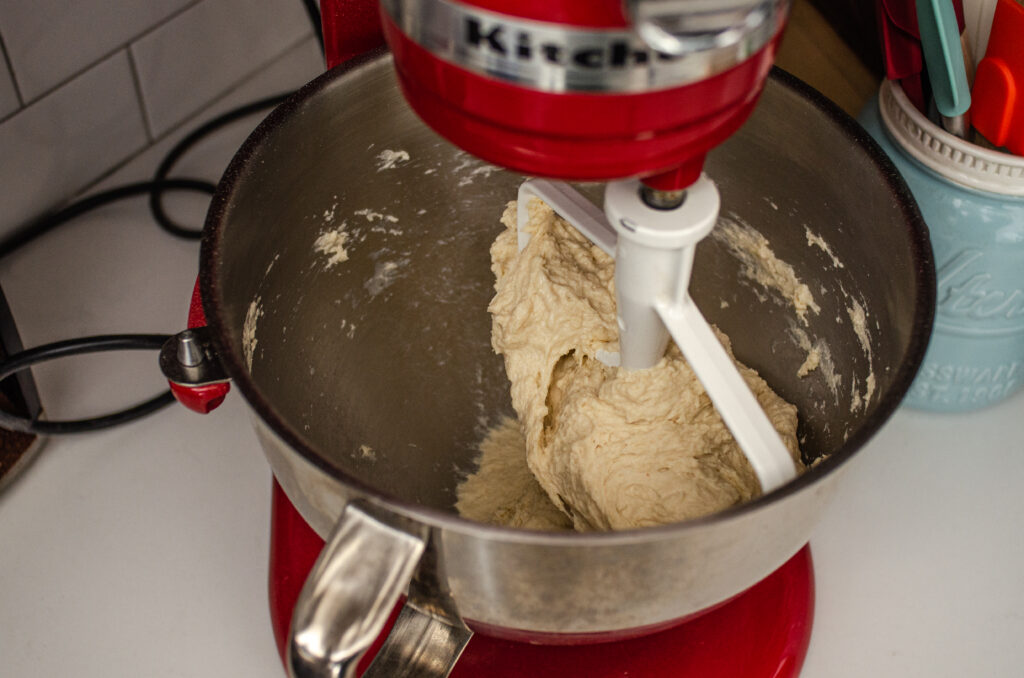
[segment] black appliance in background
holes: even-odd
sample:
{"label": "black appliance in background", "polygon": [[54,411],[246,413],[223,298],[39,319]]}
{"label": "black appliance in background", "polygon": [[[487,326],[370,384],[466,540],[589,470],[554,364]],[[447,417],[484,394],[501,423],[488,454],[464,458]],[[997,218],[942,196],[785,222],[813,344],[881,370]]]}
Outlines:
{"label": "black appliance in background", "polygon": [[[42,441],[38,435],[0,428],[0,491],[1,493],[34,458],[41,445]],[[17,415],[35,420],[41,413],[41,407],[35,383],[30,370],[23,370],[0,382],[0,409]],[[2,289],[0,289],[0,361],[21,351],[23,347],[14,319]]]}
{"label": "black appliance in background", "polygon": [[817,10],[836,33],[851,49],[872,74],[880,79],[886,75],[882,57],[883,53],[878,32],[876,0],[809,0],[811,5]]}

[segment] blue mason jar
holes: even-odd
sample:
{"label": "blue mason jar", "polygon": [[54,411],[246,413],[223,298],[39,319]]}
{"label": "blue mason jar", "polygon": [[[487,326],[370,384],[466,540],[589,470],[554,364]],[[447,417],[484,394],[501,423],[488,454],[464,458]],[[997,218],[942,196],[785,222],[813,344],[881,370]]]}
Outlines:
{"label": "blue mason jar", "polygon": [[898,85],[887,81],[861,115],[860,122],[890,156],[915,196],[930,231],[937,269],[937,292],[935,325],[926,358],[905,400],[910,407],[943,412],[966,411],[986,407],[1010,396],[1024,385],[1024,158],[979,147],[944,131],[916,110]]}

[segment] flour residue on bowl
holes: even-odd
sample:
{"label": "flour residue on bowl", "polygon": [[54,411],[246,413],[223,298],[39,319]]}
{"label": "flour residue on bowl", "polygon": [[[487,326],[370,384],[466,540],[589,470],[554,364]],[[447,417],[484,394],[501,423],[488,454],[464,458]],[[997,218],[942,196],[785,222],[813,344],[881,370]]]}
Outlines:
{"label": "flour residue on bowl", "polygon": [[403,267],[409,264],[411,260],[407,257],[402,259],[377,262],[375,268],[374,275],[368,280],[363,285],[371,298],[375,297],[397,280]]}
{"label": "flour residue on bowl", "polygon": [[797,376],[803,378],[818,368],[821,362],[821,352],[819,348],[815,347],[811,347],[807,352],[805,360],[798,369]]}
{"label": "flour residue on bowl", "polygon": [[866,377],[863,395],[861,392],[859,381],[854,377],[852,385],[850,412],[854,413],[863,408],[867,407],[875,389],[875,377],[873,371]]}
{"label": "flour residue on bowl", "polygon": [[379,222],[396,223],[399,221],[398,217],[381,212],[374,211],[368,208],[355,210],[354,215],[359,216],[363,216],[369,223]]}
{"label": "flour residue on bowl", "polygon": [[242,343],[243,355],[248,370],[252,373],[252,365],[256,347],[258,342],[256,336],[257,325],[258,321],[264,314],[260,296],[256,296],[249,306],[243,325],[242,332]]}
{"label": "flour residue on bowl", "polygon": [[378,172],[392,169],[410,161],[410,156],[408,152],[404,150],[399,150],[385,149],[376,155],[376,166]]}
{"label": "flour residue on bowl", "polygon": [[459,163],[452,168],[451,173],[459,177],[457,184],[458,187],[464,187],[473,184],[477,177],[486,178],[490,177],[493,172],[501,170],[496,166],[489,164],[482,160],[463,151],[456,151],[455,158],[459,158]]}
{"label": "flour residue on bowl", "polygon": [[855,300],[851,300],[852,305],[847,307],[847,312],[852,324],[853,329],[866,356],[870,359],[871,355],[871,342],[867,327],[865,310],[861,304]]}
{"label": "flour residue on bowl", "polygon": [[865,407],[874,393],[876,387],[876,383],[875,376],[873,370],[866,379],[866,390],[864,398],[864,401]]}
{"label": "flour residue on bowl", "polygon": [[794,342],[806,353],[806,358],[797,371],[797,377],[804,378],[816,371],[820,374],[823,381],[834,396],[838,397],[843,377],[838,373],[828,343],[819,338],[813,341],[804,329],[793,323],[788,330]]}
{"label": "flour residue on bowl", "polygon": [[[807,311],[820,314],[820,309],[809,287],[799,279],[792,265],[780,259],[773,251],[766,237],[749,225],[736,218],[721,218],[712,234],[717,241],[725,245],[740,264],[741,274],[774,296],[776,301],[792,308],[804,327],[808,326]],[[821,338],[813,340],[802,327],[793,319],[790,323],[789,333],[792,339],[806,354],[804,360],[797,370],[797,377],[804,378],[817,371],[833,395],[838,397],[842,378],[837,372],[828,344]],[[821,245],[827,248],[827,244],[821,241]]]}
{"label": "flour residue on bowl", "polygon": [[817,315],[821,310],[807,285],[800,281],[792,266],[778,258],[771,248],[767,239],[754,228],[738,220],[727,218],[721,218],[712,234],[716,240],[726,246],[741,264],[741,272],[743,276],[775,294],[781,302],[792,307],[805,326],[809,323],[806,318],[808,309]]}
{"label": "flour residue on bowl", "polygon": [[376,451],[370,446],[365,444],[361,444],[359,448],[359,455],[361,458],[371,462],[375,462],[377,458]]}
{"label": "flour residue on bowl", "polygon": [[330,224],[334,222],[338,204],[337,199],[337,195],[333,195],[334,201],[329,207],[326,207],[322,213],[322,219],[325,224]]}
{"label": "flour residue on bowl", "polygon": [[488,178],[493,172],[498,170],[499,168],[489,165],[483,165],[474,168],[467,174],[460,179],[457,185],[460,187],[466,186],[472,184],[477,177]]}
{"label": "flour residue on bowl", "polygon": [[808,246],[812,246],[817,247],[825,253],[832,261],[833,267],[841,269],[845,267],[842,261],[834,254],[826,241],[820,236],[812,231],[806,224],[804,227]]}
{"label": "flour residue on bowl", "polygon": [[876,389],[875,376],[873,370],[871,339],[867,324],[867,315],[862,305],[856,299],[850,299],[851,305],[846,308],[853,330],[856,335],[868,362],[872,367],[868,375],[865,379],[864,392],[860,394],[858,382],[854,379],[851,408],[851,412],[867,406]]}
{"label": "flour residue on bowl", "polygon": [[[869,365],[869,373],[862,381],[855,375],[851,377],[850,394],[851,400],[850,411],[855,412],[867,406],[875,392],[876,384],[873,368],[871,337],[867,321],[867,313],[862,303],[854,298],[840,284],[840,290],[849,303],[845,309],[853,331]],[[834,269],[842,269],[846,266],[833,252],[827,241],[804,225],[805,238],[809,247],[816,247],[827,255]],[[809,351],[806,360],[797,372],[799,376],[804,377],[822,364],[821,346],[817,344],[811,346],[809,339],[805,338],[801,346]],[[826,382],[834,394],[838,394],[840,383],[839,376],[832,367],[825,375]],[[842,317],[836,316],[836,323],[842,323]],[[826,288],[822,287],[822,293],[827,294]]]}
{"label": "flour residue on bowl", "polygon": [[[396,236],[403,235],[403,230],[392,225],[399,223],[399,218],[393,215],[384,212],[380,212],[367,208],[354,211],[354,216],[362,216],[371,224],[370,231],[372,233],[384,234]],[[365,235],[360,239],[365,241]]]}
{"label": "flour residue on bowl", "polygon": [[349,254],[345,246],[349,236],[346,230],[347,222],[343,221],[340,225],[335,228],[321,232],[314,244],[315,251],[326,256],[325,270],[330,268],[349,259]]}
{"label": "flour residue on bowl", "polygon": [[280,258],[280,253],[277,253],[273,258],[266,268],[264,272],[264,279],[267,277],[274,266]]}

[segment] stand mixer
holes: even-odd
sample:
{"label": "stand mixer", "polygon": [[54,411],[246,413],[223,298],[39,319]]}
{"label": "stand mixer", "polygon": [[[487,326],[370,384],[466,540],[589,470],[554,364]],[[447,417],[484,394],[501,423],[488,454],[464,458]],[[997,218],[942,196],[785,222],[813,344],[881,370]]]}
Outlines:
{"label": "stand mixer", "polygon": [[[670,336],[677,342],[754,468],[765,494],[794,478],[796,472],[792,459],[739,373],[687,292],[695,246],[716,224],[720,200],[715,185],[702,170],[706,153],[736,131],[751,113],[769,72],[788,9],[788,0],[537,2],[482,0],[471,2],[382,0],[381,18],[404,96],[424,121],[448,140],[484,160],[537,177],[522,183],[519,192],[520,250],[530,238],[524,229],[528,201],[539,198],[616,259],[616,286],[621,352],[597,357],[625,369],[649,368],[663,356]],[[715,671],[724,635],[754,618],[760,626],[765,618],[745,607],[790,601],[782,644],[757,645],[763,658],[750,664],[757,672],[780,661],[795,672],[808,640],[813,597],[807,549],[705,627],[691,627],[683,633],[691,647],[714,647],[713,654],[688,656],[692,671]],[[272,602],[278,641],[290,671],[303,664],[301,639],[286,640],[298,591],[294,583],[281,583],[279,572],[306,574],[323,543],[305,527],[279,490],[275,492]],[[372,40],[373,27],[339,19],[354,3],[323,1],[329,67],[346,57],[346,38],[356,45]],[[479,638],[469,655],[488,674],[518,648]],[[627,641],[620,650],[589,655],[608,671],[610,658],[641,652],[668,667],[680,656],[670,649],[662,658]],[[562,180],[607,181],[604,213]],[[560,655],[541,652],[533,661],[549,665]],[[472,672],[473,660],[459,665]]]}
{"label": "stand mixer", "polygon": [[[787,2],[546,2],[386,2],[381,17],[393,52],[375,49],[321,75],[268,116],[231,161],[208,213],[200,264],[200,298],[213,357],[251,406],[258,439],[276,478],[271,563],[272,619],[288,668],[295,676],[355,675],[398,603],[402,610],[365,675],[477,675],[651,675],[794,676],[802,663],[814,608],[807,540],[845,463],[892,413],[921,363],[934,307],[934,272],[924,224],[895,173],[848,116],[791,76],[774,72],[751,124],[742,126],[765,84]],[[452,510],[456,484],[476,466],[482,432],[511,409],[507,376],[490,343],[493,275],[483,253],[494,239],[496,201],[517,191],[525,202],[539,197],[616,258],[621,350],[602,359],[636,370],[654,362],[673,334],[757,471],[764,496],[704,518],[643,529],[586,533],[518,530],[467,520]],[[827,343],[835,360],[806,380],[800,370],[808,350],[789,333],[797,319],[741,280],[740,262],[714,237],[694,262],[694,245],[717,221],[719,192],[702,171],[705,153],[722,142],[708,164],[735,218],[753,223],[820,293],[821,310],[798,327]],[[715,353],[722,350],[692,301],[691,291],[734,345],[801,412],[801,449],[810,468],[798,477],[772,453],[778,437],[761,425],[764,414]],[[380,25],[358,0],[325,0],[322,5],[329,67],[381,38]],[[561,179],[609,180],[602,212]],[[868,346],[843,318],[852,303],[868,311],[877,340]],[[351,244],[351,256],[341,265],[316,259],[325,236]],[[793,221],[816,225],[830,241],[827,257]],[[478,164],[466,152],[541,179]],[[863,238],[876,238],[882,246],[865,254]],[[856,385],[871,384],[870,403]],[[831,376],[854,388],[837,391]]]}

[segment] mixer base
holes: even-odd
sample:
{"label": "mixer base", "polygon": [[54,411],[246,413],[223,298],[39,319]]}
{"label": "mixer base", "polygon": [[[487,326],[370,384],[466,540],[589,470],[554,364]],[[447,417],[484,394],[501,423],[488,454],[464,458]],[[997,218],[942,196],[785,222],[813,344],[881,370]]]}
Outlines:
{"label": "mixer base", "polygon": [[[806,547],[768,577],[728,602],[696,618],[663,631],[628,640],[586,645],[538,645],[497,639],[480,634],[473,636],[451,674],[452,678],[501,678],[586,676],[590,678],[655,678],[709,676],[732,678],[793,678],[799,674],[809,644],[814,610],[814,580],[810,548]],[[292,610],[306,577],[324,543],[301,518],[275,480],[273,488],[269,590],[271,618],[279,652],[283,656]],[[360,667],[361,673],[379,647],[397,615],[397,609],[376,644],[367,654]]]}

